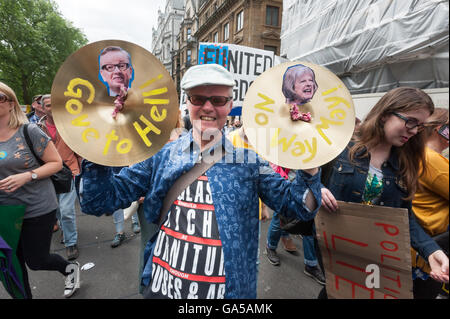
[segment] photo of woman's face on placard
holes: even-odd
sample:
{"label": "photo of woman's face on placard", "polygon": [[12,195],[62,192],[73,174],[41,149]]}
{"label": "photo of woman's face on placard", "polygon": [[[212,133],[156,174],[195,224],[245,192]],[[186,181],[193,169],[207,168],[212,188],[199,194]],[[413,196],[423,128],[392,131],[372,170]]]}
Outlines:
{"label": "photo of woman's face on placard", "polygon": [[111,96],[118,96],[122,87],[129,89],[134,78],[134,71],[131,60],[131,55],[123,49],[117,46],[108,46],[102,50],[99,56],[99,79],[104,83],[108,90],[108,94]]}
{"label": "photo of woman's face on placard", "polygon": [[284,74],[283,79],[282,90],[283,94],[286,98],[286,103],[291,104],[296,103],[294,104],[300,105],[304,104],[308,102],[313,98],[316,91],[318,87],[315,77],[314,71],[310,68],[301,64],[300,64],[289,67]]}

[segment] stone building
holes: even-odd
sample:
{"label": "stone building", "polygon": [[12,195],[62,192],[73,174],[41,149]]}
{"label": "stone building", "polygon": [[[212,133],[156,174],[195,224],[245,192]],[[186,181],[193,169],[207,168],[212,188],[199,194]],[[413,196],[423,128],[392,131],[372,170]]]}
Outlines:
{"label": "stone building", "polygon": [[214,42],[235,44],[273,51],[276,55],[280,55],[280,39],[283,4],[283,0],[185,0],[185,13],[178,38],[178,51],[174,56],[174,62],[178,67],[173,77],[178,86],[179,81],[189,66],[197,64],[198,52],[198,42]]}
{"label": "stone building", "polygon": [[196,65],[198,56],[198,41],[194,35],[198,29],[198,12],[200,0],[185,0],[185,11],[183,19],[181,23],[179,34],[177,36],[178,50],[173,57],[173,62],[176,67],[176,73],[172,76],[178,89],[180,80],[188,68],[192,65]]}
{"label": "stone building", "polygon": [[172,76],[176,73],[172,58],[174,53],[178,50],[177,36],[179,32],[181,23],[184,16],[184,0],[167,0],[164,12],[158,11],[158,18],[157,29],[152,28],[152,53],[163,63],[167,70]]}

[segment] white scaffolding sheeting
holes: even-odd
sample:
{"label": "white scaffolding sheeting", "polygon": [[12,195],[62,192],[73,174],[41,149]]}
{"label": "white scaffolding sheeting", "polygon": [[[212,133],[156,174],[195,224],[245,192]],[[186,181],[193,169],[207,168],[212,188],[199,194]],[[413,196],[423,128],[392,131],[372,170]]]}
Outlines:
{"label": "white scaffolding sheeting", "polygon": [[284,0],[284,5],[281,43],[281,54],[294,61],[306,61],[325,66],[341,78],[353,94],[384,92],[397,86],[411,86],[423,88],[435,88],[448,87],[449,75],[449,0]]}

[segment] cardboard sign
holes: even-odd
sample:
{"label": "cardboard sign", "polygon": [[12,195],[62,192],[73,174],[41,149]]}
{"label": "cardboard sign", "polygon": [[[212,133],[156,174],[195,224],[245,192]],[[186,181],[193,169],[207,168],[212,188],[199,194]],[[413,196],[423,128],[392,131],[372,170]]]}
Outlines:
{"label": "cardboard sign", "polygon": [[338,212],[330,213],[325,208],[321,208],[315,220],[316,230],[326,273],[327,291],[329,298],[361,299],[413,299],[409,226],[408,213],[407,209],[401,209],[352,203],[338,202],[339,208]]}
{"label": "cardboard sign", "polygon": [[233,97],[233,108],[229,116],[240,116],[245,95],[248,89],[255,79],[265,71],[269,69],[275,65],[275,57],[274,52],[244,46],[219,43],[199,43],[199,51],[198,64],[219,64],[223,66],[233,74],[235,82]]}

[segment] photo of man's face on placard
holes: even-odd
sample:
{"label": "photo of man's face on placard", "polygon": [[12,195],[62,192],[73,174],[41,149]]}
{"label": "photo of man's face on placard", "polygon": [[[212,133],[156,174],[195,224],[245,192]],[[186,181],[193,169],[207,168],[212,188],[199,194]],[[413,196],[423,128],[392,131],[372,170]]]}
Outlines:
{"label": "photo of man's face on placard", "polygon": [[134,71],[131,60],[131,55],[123,49],[117,46],[108,46],[101,51],[99,57],[99,78],[105,85],[107,87],[109,96],[118,96],[122,87],[129,89],[134,78]]}
{"label": "photo of man's face on placard", "polygon": [[286,103],[291,104],[296,103],[294,104],[300,105],[304,104],[308,102],[313,98],[316,91],[318,87],[315,77],[314,71],[310,68],[301,64],[300,64],[289,67],[284,74],[283,79],[282,90],[283,94],[286,98]]}

